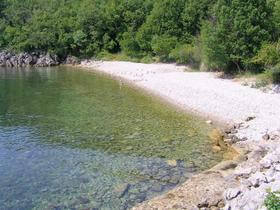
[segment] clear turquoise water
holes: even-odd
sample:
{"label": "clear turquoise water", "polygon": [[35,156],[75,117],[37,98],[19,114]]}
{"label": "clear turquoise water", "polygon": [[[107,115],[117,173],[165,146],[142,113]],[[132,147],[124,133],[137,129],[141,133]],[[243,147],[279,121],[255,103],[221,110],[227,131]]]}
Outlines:
{"label": "clear turquoise water", "polygon": [[[213,153],[211,149],[211,140],[206,136],[211,128],[197,118],[179,112],[140,92],[107,77],[92,73],[63,67],[45,69],[23,69],[19,70],[0,68],[0,209],[98,209],[127,209],[142,201],[153,197],[173,188],[194,174],[211,167],[222,159],[222,154]],[[170,165],[168,160],[177,160],[177,165]]]}

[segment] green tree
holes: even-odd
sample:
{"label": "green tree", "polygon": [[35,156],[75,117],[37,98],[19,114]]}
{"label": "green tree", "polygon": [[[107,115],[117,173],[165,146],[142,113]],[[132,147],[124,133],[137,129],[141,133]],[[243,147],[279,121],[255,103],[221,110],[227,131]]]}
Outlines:
{"label": "green tree", "polygon": [[169,59],[169,55],[172,50],[176,47],[177,43],[177,39],[176,37],[172,37],[165,35],[161,36],[154,36],[151,44],[152,46],[153,51],[155,54],[155,55],[159,56],[162,61],[168,61]]}
{"label": "green tree", "polygon": [[181,14],[184,8],[185,0],[157,0],[154,4],[153,9],[148,17],[146,22],[142,26],[137,33],[136,38],[142,50],[147,51],[152,51],[151,43],[154,36],[167,36],[181,38],[183,33],[182,28],[183,28],[181,18]]}
{"label": "green tree", "polygon": [[272,39],[271,35],[273,31],[272,10],[266,0],[234,0],[230,1],[226,0],[218,0],[213,10],[213,17],[205,25],[203,32],[203,40],[204,52],[207,62],[210,67],[215,66],[213,67],[225,70],[232,70],[237,69],[239,70],[249,68],[250,60],[257,53],[261,46],[262,42],[271,40]]}
{"label": "green tree", "polygon": [[201,27],[202,20],[206,20],[209,16],[209,12],[215,2],[216,1],[210,0],[186,0],[184,9],[182,12],[181,18],[183,27],[183,36],[186,42],[191,42],[194,36],[199,35]]}

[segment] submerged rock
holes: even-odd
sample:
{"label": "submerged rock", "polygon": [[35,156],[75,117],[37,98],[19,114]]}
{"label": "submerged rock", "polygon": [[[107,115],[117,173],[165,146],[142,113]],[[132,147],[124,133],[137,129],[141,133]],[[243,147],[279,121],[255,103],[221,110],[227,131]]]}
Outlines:
{"label": "submerged rock", "polygon": [[130,186],[129,184],[125,183],[123,184],[121,184],[115,187],[114,191],[113,191],[116,196],[120,198],[124,196],[124,195],[128,190]]}
{"label": "submerged rock", "polygon": [[90,203],[90,201],[87,197],[79,196],[78,199],[79,200],[81,204],[86,204]]}
{"label": "submerged rock", "polygon": [[176,167],[177,165],[177,161],[175,160],[168,160],[166,161],[169,166]]}
{"label": "submerged rock", "polygon": [[143,203],[133,208],[134,210],[139,209],[174,209],[178,207],[181,209],[215,208],[216,207],[220,209],[224,206],[223,197],[224,191],[228,188],[236,188],[238,184],[236,180],[232,179],[227,179],[223,177],[221,173],[217,172],[207,172],[194,176],[177,188],[159,197],[153,199],[149,201]]}

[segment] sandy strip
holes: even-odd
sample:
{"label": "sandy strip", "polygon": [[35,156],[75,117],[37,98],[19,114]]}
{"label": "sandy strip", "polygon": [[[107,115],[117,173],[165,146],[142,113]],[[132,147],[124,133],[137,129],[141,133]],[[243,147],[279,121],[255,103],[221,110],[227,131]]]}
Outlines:
{"label": "sandy strip", "polygon": [[[217,78],[214,73],[198,72],[186,72],[186,67],[172,64],[143,64],[127,62],[116,62],[89,61],[82,62],[81,66],[108,74],[114,77],[130,82],[139,87],[147,90],[186,110],[197,113],[209,119],[232,125],[237,123],[242,125],[233,133],[239,140],[243,139],[242,144],[253,145],[255,149],[251,149],[251,153],[259,149],[259,147],[264,147],[270,153],[274,151],[280,146],[275,140],[280,129],[280,95],[264,93],[262,91],[241,85],[239,83],[228,80]],[[245,207],[232,202],[239,198],[241,194],[246,194],[246,187],[250,187],[241,183],[240,184],[241,193],[238,193],[234,198],[225,198],[227,206],[239,208]],[[256,172],[262,171],[262,165],[253,166],[258,168],[250,173],[247,177],[254,176]],[[246,170],[252,166],[243,165],[237,167],[238,172]],[[275,142],[263,143],[263,139],[268,140],[274,132]],[[266,193],[263,193],[254,207],[259,207]],[[249,194],[238,201],[240,203],[253,195]],[[266,156],[261,156],[260,159],[253,159],[253,162],[259,161]],[[274,167],[273,162],[267,169]],[[258,187],[257,192],[261,190],[266,191]],[[158,209],[168,209],[166,203],[165,208]],[[279,163],[280,161],[280,149],[279,151]],[[153,203],[160,203],[158,200]],[[280,173],[278,181],[280,182]],[[147,204],[144,209],[148,208]],[[151,202],[151,206],[155,207]]]}

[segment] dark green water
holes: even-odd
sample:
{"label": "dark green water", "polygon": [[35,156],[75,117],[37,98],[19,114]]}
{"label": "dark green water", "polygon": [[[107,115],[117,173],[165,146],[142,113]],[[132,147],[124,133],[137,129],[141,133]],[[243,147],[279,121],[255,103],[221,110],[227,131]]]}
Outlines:
{"label": "dark green water", "polygon": [[[193,174],[212,166],[221,160],[222,154],[212,153],[210,141],[206,134],[212,129],[196,118],[180,113],[142,93],[108,78],[97,74],[61,67],[56,68],[44,69],[16,70],[0,68],[0,209],[98,209],[125,209],[145,200],[160,194],[180,184]],[[176,160],[176,164],[170,164],[169,160]]]}

